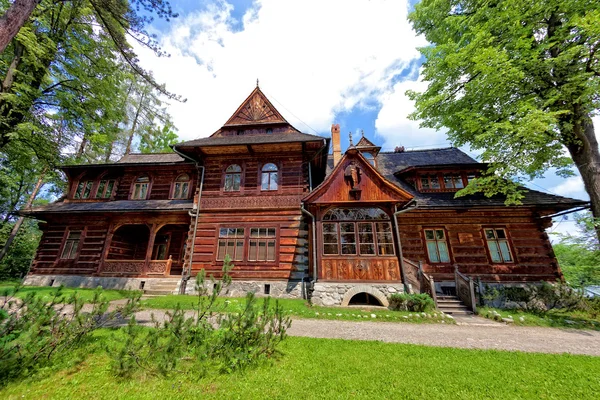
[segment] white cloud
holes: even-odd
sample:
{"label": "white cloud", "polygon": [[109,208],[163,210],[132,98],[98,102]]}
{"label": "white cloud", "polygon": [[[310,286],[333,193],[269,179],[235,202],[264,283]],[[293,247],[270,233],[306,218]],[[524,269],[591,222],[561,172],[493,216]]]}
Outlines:
{"label": "white cloud", "polygon": [[589,197],[586,191],[585,192],[584,184],[580,176],[573,176],[566,179],[558,185],[551,188],[550,192],[560,195],[580,199],[588,199]]}
{"label": "white cloud", "polygon": [[181,138],[186,139],[208,136],[223,124],[254,87],[256,78],[260,79],[261,88],[290,122],[303,131],[310,132],[294,115],[318,131],[327,134],[337,112],[346,111],[370,101],[381,99],[392,90],[392,80],[420,56],[416,47],[424,44],[423,39],[417,38],[406,19],[408,12],[407,0],[387,0],[326,1],[316,0],[259,0],[242,18],[242,29],[234,29],[231,14],[232,6],[224,2],[215,2],[201,12],[196,12],[174,21],[169,31],[160,37],[161,45],[172,57],[156,59],[149,51],[138,49],[143,64],[153,71],[158,81],[167,83],[167,89],[189,99],[185,104],[172,103],[170,109]]}

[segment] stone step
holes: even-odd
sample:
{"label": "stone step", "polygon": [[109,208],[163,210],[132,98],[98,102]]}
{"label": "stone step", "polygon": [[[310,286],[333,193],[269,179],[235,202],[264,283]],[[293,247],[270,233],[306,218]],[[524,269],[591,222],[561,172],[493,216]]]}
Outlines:
{"label": "stone step", "polygon": [[438,300],[438,305],[444,305],[463,304],[460,300]]}
{"label": "stone step", "polygon": [[460,310],[448,311],[444,310],[442,311],[446,314],[455,315],[473,315],[473,312],[468,310]]}
{"label": "stone step", "polygon": [[441,300],[456,300],[460,301],[460,300],[457,296],[445,295],[437,295],[436,297],[438,301]]}
{"label": "stone step", "polygon": [[144,290],[144,296],[157,296],[173,294],[174,290]]}

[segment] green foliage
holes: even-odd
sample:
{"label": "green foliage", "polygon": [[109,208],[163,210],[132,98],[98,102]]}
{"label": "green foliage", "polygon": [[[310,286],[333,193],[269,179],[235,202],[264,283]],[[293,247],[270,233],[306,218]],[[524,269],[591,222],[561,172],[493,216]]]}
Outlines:
{"label": "green foliage", "polygon": [[164,321],[157,321],[152,315],[153,329],[145,329],[137,325],[135,319],[131,318],[125,332],[125,339],[109,348],[112,359],[112,369],[120,376],[130,376],[140,370],[153,374],[166,375],[178,370],[182,364],[193,363],[193,374],[200,377],[211,368],[226,372],[243,369],[262,360],[270,358],[276,353],[279,343],[284,340],[291,321],[285,314],[278,300],[272,307],[269,299],[259,305],[253,293],[248,293],[243,309],[238,313],[224,312],[217,301],[219,294],[232,281],[228,274],[232,266],[227,255],[223,269],[223,278],[217,281],[212,277],[207,281],[203,270],[196,276],[195,287],[197,294],[193,305],[194,315],[189,317],[178,304],[172,311],[167,311]]}
{"label": "green foliage", "polygon": [[97,290],[89,303],[89,310],[83,311],[84,302],[77,294],[63,295],[62,288],[55,289],[48,302],[33,291],[18,300],[15,296],[21,288],[17,286],[12,290],[5,290],[0,301],[0,309],[4,310],[0,318],[0,383],[5,384],[10,380],[19,378],[52,363],[54,359],[66,354],[89,337],[92,332],[123,316],[130,314],[135,310],[139,300],[139,294],[131,297],[126,305],[108,313],[108,302],[102,295],[102,289]]}
{"label": "green foliage", "polygon": [[600,266],[600,251],[596,250],[591,250],[579,244],[571,244],[563,242],[553,245],[553,248],[566,281],[575,287],[582,287],[590,285],[600,285],[600,269],[597,267]]}
{"label": "green foliage", "polygon": [[424,293],[420,294],[416,294],[396,293],[389,296],[389,307],[391,310],[400,311],[423,312],[431,310],[435,308],[435,304],[433,300],[429,295]]}
{"label": "green foliage", "polygon": [[[27,273],[41,237],[41,233],[37,226],[36,222],[31,220],[26,220],[16,237],[6,256],[0,262],[0,280],[7,279],[24,277]],[[0,245],[4,244],[12,228],[13,223],[8,223],[0,226]]]}
{"label": "green foliage", "polygon": [[174,126],[170,123],[169,123],[162,127],[149,126],[146,130],[145,134],[142,135],[140,142],[140,151],[143,153],[151,153],[172,152],[171,145],[176,144],[179,140],[177,135],[174,131]]}
{"label": "green foliage", "polygon": [[593,164],[600,158],[590,118],[600,109],[600,53],[597,46],[600,41],[600,11],[595,0],[547,0],[531,2],[508,0],[500,2],[421,0],[409,17],[416,32],[424,35],[430,45],[419,50],[426,59],[421,74],[428,87],[423,93],[409,92],[409,96],[416,101],[416,112],[410,117],[423,120],[423,126],[438,129],[447,129],[450,140],[457,146],[468,145],[473,149],[482,151],[481,160],[491,163],[488,173],[457,194],[460,195],[480,191],[489,196],[495,193],[506,194],[508,203],[518,203],[524,189],[510,180],[521,181],[539,177],[551,167],[564,176],[571,174],[572,158],[565,156],[565,146],[577,163],[589,192],[596,190],[588,183],[597,178]]}

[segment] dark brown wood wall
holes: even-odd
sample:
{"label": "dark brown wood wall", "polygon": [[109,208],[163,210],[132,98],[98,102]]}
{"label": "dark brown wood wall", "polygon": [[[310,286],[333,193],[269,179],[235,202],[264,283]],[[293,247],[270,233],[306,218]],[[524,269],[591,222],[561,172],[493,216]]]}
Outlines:
{"label": "dark brown wood wall", "polygon": [[[485,281],[536,281],[543,280],[554,281],[560,278],[560,272],[549,241],[541,223],[531,210],[499,210],[490,211],[430,211],[410,212],[399,215],[398,222],[404,258],[415,261],[421,261],[426,264],[425,270],[437,280],[452,280],[455,266],[458,266],[460,271],[470,276],[479,277]],[[513,263],[492,263],[488,253],[483,231],[485,227],[505,228],[508,234],[514,261]],[[429,264],[423,232],[424,228],[442,228],[446,230],[452,263],[444,264]]]}
{"label": "dark brown wood wall", "polygon": [[129,200],[133,183],[137,177],[143,174],[147,174],[151,181],[150,188],[149,200],[169,199],[171,195],[172,186],[175,180],[180,174],[184,173],[188,174],[191,180],[188,195],[188,199],[192,198],[198,180],[196,168],[192,165],[174,166],[163,166],[149,165],[143,166],[129,167],[125,169],[123,174],[119,179],[116,193],[115,200]]}

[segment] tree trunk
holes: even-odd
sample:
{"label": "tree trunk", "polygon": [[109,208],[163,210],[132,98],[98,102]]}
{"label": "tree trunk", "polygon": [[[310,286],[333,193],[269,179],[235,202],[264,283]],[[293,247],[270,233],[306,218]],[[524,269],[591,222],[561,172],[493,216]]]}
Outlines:
{"label": "tree trunk", "polygon": [[139,105],[136,111],[129,137],[125,151],[125,155],[130,154],[133,138],[135,134],[135,130],[136,130],[139,119],[140,114],[143,107],[143,103],[146,93],[147,92],[143,92],[140,99]]}
{"label": "tree trunk", "polygon": [[0,19],[0,53],[3,52],[8,45],[28,19],[41,0],[15,0],[13,4],[7,9],[5,13]]}
{"label": "tree trunk", "polygon": [[88,139],[84,136],[81,141],[80,145],[76,154],[76,159],[79,160],[80,160],[83,155],[88,142]]}
{"label": "tree trunk", "polygon": [[[599,147],[592,120],[588,115],[576,115],[573,122],[573,132],[578,140],[576,141],[572,140],[566,145],[576,166],[581,175],[586,191],[590,197],[591,207],[591,211],[595,221],[600,221],[600,154]],[[596,226],[595,230],[600,244],[600,227]],[[575,108],[577,114],[578,107]]]}
{"label": "tree trunk", "polygon": [[[24,221],[24,217],[22,215],[16,222],[12,229],[8,238],[3,248],[0,252],[0,261],[4,258],[8,251],[18,232]],[[40,189],[43,184],[43,179],[46,173],[46,169],[44,169],[37,182],[24,208],[29,208],[32,204]]]}
{"label": "tree trunk", "polygon": [[22,56],[24,47],[19,43],[15,41],[14,50],[14,56],[8,69],[5,77],[2,83],[2,93],[7,93],[12,87],[13,81],[14,83],[15,74],[20,63]]}

